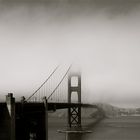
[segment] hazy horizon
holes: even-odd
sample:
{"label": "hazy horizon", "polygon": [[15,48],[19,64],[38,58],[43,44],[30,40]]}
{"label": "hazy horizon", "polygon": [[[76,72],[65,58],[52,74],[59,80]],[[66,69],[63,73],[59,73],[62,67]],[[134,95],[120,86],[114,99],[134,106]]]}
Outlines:
{"label": "hazy horizon", "polygon": [[135,1],[129,0],[122,1],[112,0],[103,1],[103,0],[86,1],[82,0],[77,0],[77,2],[66,0],[51,2],[43,2],[30,0],[30,2],[25,2],[22,0],[16,1],[0,1],[0,62],[1,66],[0,73],[0,90],[1,98],[3,99],[5,94],[9,92],[13,92],[15,96],[29,96],[48,76],[57,65],[60,64],[65,67],[69,65],[72,62],[82,69],[82,85],[83,91],[82,95],[83,99],[89,102],[104,102],[120,106],[133,107],[140,107],[140,62],[139,64],[140,56],[140,27],[139,29],[140,21],[140,1],[136,0]]}

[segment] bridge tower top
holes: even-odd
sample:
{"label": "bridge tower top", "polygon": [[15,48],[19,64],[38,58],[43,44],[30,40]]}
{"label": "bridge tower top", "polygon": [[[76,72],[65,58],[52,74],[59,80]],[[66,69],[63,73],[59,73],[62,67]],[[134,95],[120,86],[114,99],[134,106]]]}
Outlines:
{"label": "bridge tower top", "polygon": [[72,94],[77,93],[78,97],[78,103],[81,103],[81,73],[79,72],[75,73],[70,73],[68,76],[68,103],[71,103],[71,96]]}

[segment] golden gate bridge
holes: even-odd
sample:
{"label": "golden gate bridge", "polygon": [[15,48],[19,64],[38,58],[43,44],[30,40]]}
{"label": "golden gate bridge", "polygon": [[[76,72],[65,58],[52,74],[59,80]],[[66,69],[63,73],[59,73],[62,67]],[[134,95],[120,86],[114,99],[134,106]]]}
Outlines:
{"label": "golden gate bridge", "polygon": [[[0,105],[3,110],[3,115],[5,115],[8,111],[8,113],[6,117],[4,116],[5,120],[4,122],[9,122],[7,126],[10,130],[7,134],[6,136],[10,138],[5,138],[5,140],[16,140],[27,140],[31,139],[38,140],[48,140],[48,111],[52,110],[54,111],[58,109],[63,109],[67,108],[68,110],[68,129],[64,131],[66,134],[77,133],[84,133],[89,131],[85,131],[82,129],[81,120],[81,107],[88,107],[92,105],[86,104],[81,102],[81,73],[79,72],[72,72],[71,69],[72,65],[70,65],[65,71],[63,74],[57,74],[57,72],[59,68],[59,66],[57,66],[43,83],[42,83],[26,100],[24,96],[20,102],[15,102],[15,98],[14,98],[12,93],[9,93],[6,97],[6,103],[0,104]],[[76,95],[74,100],[73,101],[72,95]],[[97,108],[95,104],[91,106]],[[56,74],[59,78],[55,78]],[[8,121],[6,120],[7,116],[8,117]],[[68,140],[71,137],[67,137]],[[6,111],[5,107],[6,109],[7,107],[7,112]]]}

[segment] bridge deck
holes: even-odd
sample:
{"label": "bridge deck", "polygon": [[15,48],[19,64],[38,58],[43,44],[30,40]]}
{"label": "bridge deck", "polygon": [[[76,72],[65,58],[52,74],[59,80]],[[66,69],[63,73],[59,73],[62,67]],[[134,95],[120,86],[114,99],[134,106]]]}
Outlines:
{"label": "bridge deck", "polygon": [[[77,108],[77,106],[82,107],[93,107],[97,108],[97,106],[95,105],[86,104],[72,103],[60,103],[50,102],[52,103],[48,103],[48,110],[52,110],[63,109],[76,106]],[[36,111],[37,110],[40,108],[41,109],[44,105],[44,103],[39,102],[41,103],[37,102],[39,103],[34,102],[30,102],[28,103],[24,103],[24,109],[25,107],[27,111],[29,109],[30,111],[30,107],[33,111],[33,107]],[[21,106],[22,104],[20,102],[15,104],[17,104],[17,106]]]}
{"label": "bridge deck", "polygon": [[[66,109],[67,108],[76,106],[77,108],[77,106],[86,107],[92,107],[97,108],[97,106],[95,105],[88,104],[84,104],[80,103],[82,104],[76,103],[60,103],[50,102],[52,103],[48,103],[48,110],[53,110],[62,109]],[[16,107],[17,109],[22,107],[23,105],[24,107],[24,109],[28,110],[32,109],[33,112],[33,108],[35,110],[39,110],[40,108],[40,111],[43,109],[44,103],[40,102],[31,102],[22,104],[21,102],[16,102]],[[4,103],[0,103],[0,107],[6,106],[6,103],[2,102]]]}

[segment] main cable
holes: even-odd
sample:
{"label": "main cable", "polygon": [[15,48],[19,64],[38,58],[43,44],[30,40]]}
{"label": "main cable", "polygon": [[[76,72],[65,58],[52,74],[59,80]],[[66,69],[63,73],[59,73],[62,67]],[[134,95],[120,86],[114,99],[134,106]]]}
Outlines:
{"label": "main cable", "polygon": [[59,64],[49,76],[43,83],[42,85],[41,83],[41,85],[38,89],[33,92],[33,93],[26,101],[30,100],[41,88],[52,76],[56,71],[58,68],[59,66]]}
{"label": "main cable", "polygon": [[68,68],[66,72],[56,87],[52,92],[47,99],[48,101],[49,99],[54,93],[60,85],[68,73],[72,66],[72,63]]}

